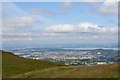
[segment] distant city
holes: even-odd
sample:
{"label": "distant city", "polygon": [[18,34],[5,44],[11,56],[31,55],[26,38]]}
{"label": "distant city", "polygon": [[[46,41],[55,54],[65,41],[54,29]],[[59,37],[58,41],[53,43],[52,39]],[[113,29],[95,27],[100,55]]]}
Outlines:
{"label": "distant city", "polygon": [[120,57],[118,55],[118,49],[114,48],[101,48],[103,49],[88,48],[84,49],[86,48],[24,48],[20,49],[13,49],[8,51],[10,51],[14,53],[14,54],[19,56],[21,57],[35,59],[40,60],[44,60],[54,62],[60,63],[65,65],[80,66],[87,66],[85,65],[89,66],[96,65],[111,64],[115,62],[119,62],[120,61]]}

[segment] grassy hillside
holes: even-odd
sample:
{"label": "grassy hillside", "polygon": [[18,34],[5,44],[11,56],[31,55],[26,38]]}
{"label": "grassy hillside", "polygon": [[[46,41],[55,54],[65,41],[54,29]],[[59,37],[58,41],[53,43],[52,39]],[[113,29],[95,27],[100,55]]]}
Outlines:
{"label": "grassy hillside", "polygon": [[66,66],[62,67],[64,66],[58,67],[45,69],[43,70],[39,70],[33,71],[26,73],[18,75],[14,75],[13,78],[19,78],[17,77],[28,78],[26,77],[33,78],[118,78],[118,64],[116,63],[114,64],[105,65],[89,66],[83,66],[79,67],[81,66],[77,67],[70,66]]}
{"label": "grassy hillside", "polygon": [[35,60],[22,58],[12,54],[13,53],[7,52],[2,51],[2,62],[3,60],[2,67],[2,77],[9,77],[14,75],[21,74],[28,72],[37,70],[41,70],[52,67],[61,66],[61,65],[56,63],[40,60]]}
{"label": "grassy hillside", "polygon": [[19,57],[7,52],[3,52],[2,55],[3,53],[3,77],[21,78],[118,78],[118,63],[111,64],[105,65],[88,66],[76,66],[78,67],[72,66],[62,66],[59,64],[45,61],[39,60],[26,59],[22,58]]}

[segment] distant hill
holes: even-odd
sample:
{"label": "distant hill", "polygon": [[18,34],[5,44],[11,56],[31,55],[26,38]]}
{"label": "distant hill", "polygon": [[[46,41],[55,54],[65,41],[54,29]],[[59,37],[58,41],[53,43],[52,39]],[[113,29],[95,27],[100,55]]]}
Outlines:
{"label": "distant hill", "polygon": [[3,77],[20,78],[118,78],[118,63],[111,64],[105,65],[88,66],[65,66],[55,63],[45,61],[41,60],[37,60],[27,59],[16,56],[11,53],[2,51],[3,59]]}
{"label": "distant hill", "polygon": [[63,65],[51,62],[40,60],[27,59],[20,57],[17,56],[9,52],[1,51],[0,50],[0,55],[2,52],[2,63],[3,61],[2,66],[2,77],[9,77],[14,75],[21,74],[32,71],[38,70],[42,70],[48,68],[60,66],[61,66]]}

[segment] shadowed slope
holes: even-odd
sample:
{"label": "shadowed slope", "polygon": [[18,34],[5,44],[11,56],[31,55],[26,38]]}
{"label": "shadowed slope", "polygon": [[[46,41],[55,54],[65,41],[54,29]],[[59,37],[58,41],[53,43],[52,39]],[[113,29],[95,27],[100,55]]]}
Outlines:
{"label": "shadowed slope", "polygon": [[35,60],[22,58],[15,55],[9,52],[2,51],[2,63],[3,61],[2,66],[2,71],[3,75],[1,76],[6,77],[13,76],[14,75],[23,73],[32,71],[37,70],[41,70],[52,67],[61,66],[63,65],[51,62],[40,60]]}

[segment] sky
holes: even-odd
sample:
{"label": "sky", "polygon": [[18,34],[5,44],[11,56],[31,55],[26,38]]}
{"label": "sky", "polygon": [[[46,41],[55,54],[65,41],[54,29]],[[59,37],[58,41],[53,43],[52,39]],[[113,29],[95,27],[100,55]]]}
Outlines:
{"label": "sky", "polygon": [[89,2],[89,0],[85,0],[81,2],[72,2],[68,0],[67,2],[7,2],[7,1],[2,3],[2,30],[0,33],[2,36],[2,46],[6,48],[9,47],[37,47],[48,46],[64,44],[82,44],[87,43],[100,44],[113,44],[118,42],[118,0],[105,0],[101,2],[97,2],[96,0],[92,0],[92,2]]}

